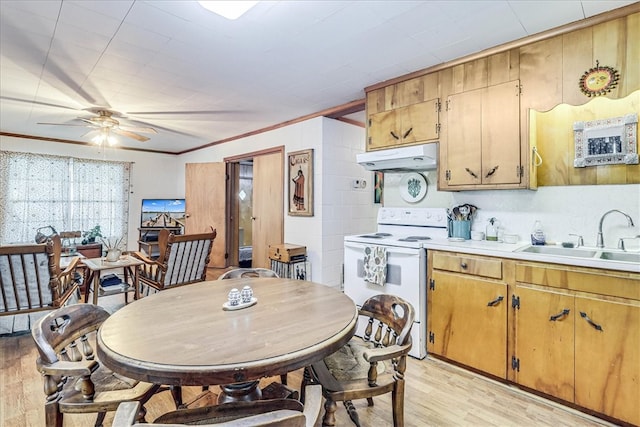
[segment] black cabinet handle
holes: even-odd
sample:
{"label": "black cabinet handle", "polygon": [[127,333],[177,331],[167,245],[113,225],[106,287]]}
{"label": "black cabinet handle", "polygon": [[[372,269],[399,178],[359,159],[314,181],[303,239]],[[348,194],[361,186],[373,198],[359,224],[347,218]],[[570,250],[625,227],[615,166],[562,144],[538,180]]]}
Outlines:
{"label": "black cabinet handle", "polygon": [[497,305],[505,298],[502,296],[498,296],[497,298],[489,302],[488,302],[487,306],[488,306],[492,307]]}
{"label": "black cabinet handle", "polygon": [[570,310],[568,309],[563,309],[562,312],[559,313],[555,315],[550,316],[550,321],[556,321],[570,313]]}
{"label": "black cabinet handle", "polygon": [[395,139],[398,140],[399,140],[399,137],[392,131],[390,131],[391,136]]}
{"label": "black cabinet handle", "polygon": [[468,265],[466,264],[468,263],[462,262],[460,265],[462,269],[467,269]]}
{"label": "black cabinet handle", "polygon": [[487,178],[494,174],[498,168],[500,166],[496,165],[495,167],[490,170],[489,171],[486,175]]}
{"label": "black cabinet handle", "polygon": [[595,329],[599,331],[603,331],[603,328],[598,324],[592,321],[585,312],[580,312],[580,316],[584,319]]}
{"label": "black cabinet handle", "polygon": [[403,135],[403,139],[409,136],[409,135],[412,131],[412,128],[409,128],[405,134]]}
{"label": "black cabinet handle", "polygon": [[478,176],[472,171],[468,168],[465,168],[465,169],[469,174],[475,178],[478,178]]}

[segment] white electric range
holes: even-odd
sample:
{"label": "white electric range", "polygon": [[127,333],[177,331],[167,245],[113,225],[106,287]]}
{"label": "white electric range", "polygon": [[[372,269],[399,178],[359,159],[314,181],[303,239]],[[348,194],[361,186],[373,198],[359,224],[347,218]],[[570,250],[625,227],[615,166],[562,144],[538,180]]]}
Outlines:
{"label": "white electric range", "polygon": [[[344,292],[360,306],[371,296],[382,293],[391,294],[401,297],[413,305],[415,312],[415,321],[412,331],[413,346],[410,355],[420,359],[426,357],[426,314],[427,274],[425,241],[432,239],[447,239],[447,216],[445,208],[379,208],[377,220],[377,230],[369,233],[345,236],[344,241]],[[364,281],[364,249],[373,246],[385,247],[387,256],[387,270],[386,283],[382,286]],[[357,336],[363,332],[364,325],[358,326]]]}

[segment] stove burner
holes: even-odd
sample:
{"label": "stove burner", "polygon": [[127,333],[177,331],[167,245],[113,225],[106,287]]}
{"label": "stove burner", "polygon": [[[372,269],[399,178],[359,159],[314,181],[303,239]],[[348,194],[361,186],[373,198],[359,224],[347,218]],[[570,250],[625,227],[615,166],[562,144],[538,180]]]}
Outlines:
{"label": "stove burner", "polygon": [[380,239],[391,236],[391,234],[389,233],[380,232],[373,234],[369,234],[358,236],[364,238]]}
{"label": "stove burner", "polygon": [[415,242],[419,241],[417,239],[413,239],[413,238],[408,237],[406,238],[402,238],[398,239],[398,241],[405,242]]}
{"label": "stove burner", "polygon": [[418,240],[429,240],[432,238],[428,236],[408,236],[407,239]]}

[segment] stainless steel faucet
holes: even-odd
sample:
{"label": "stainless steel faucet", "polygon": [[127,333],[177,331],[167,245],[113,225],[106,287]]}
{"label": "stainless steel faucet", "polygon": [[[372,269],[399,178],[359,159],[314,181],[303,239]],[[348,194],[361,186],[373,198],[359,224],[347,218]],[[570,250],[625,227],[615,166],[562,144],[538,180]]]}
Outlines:
{"label": "stainless steel faucet", "polygon": [[627,214],[617,209],[613,209],[608,211],[603,214],[600,220],[599,225],[596,244],[597,248],[604,248],[604,241],[602,229],[604,219],[609,213],[617,212],[623,215],[627,218],[628,224],[632,228],[634,225],[632,218]]}

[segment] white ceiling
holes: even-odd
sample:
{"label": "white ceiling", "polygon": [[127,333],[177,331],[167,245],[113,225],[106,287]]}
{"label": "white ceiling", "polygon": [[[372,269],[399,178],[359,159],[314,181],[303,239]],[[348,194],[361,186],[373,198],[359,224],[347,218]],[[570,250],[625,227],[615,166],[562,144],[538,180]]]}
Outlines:
{"label": "white ceiling", "polygon": [[119,137],[121,146],[172,152],[179,152],[264,128],[363,98],[364,87],[629,4],[634,1],[472,1],[301,1],[263,1],[235,22],[207,12],[194,1],[139,1],[0,0],[0,131],[76,141],[90,141],[85,127],[42,125],[38,122],[82,124],[77,118],[94,116],[83,108],[106,107],[122,114],[121,125],[153,126],[159,133],[146,142]]}

